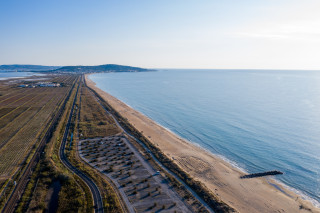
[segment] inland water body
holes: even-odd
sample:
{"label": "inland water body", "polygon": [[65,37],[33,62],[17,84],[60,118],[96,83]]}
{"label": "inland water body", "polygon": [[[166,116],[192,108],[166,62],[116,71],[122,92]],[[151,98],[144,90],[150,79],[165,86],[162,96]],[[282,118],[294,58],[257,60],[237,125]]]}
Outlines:
{"label": "inland water body", "polygon": [[31,72],[18,72],[4,71],[0,71],[0,80],[4,80],[14,78],[18,78],[31,76],[36,75],[42,75],[40,74],[39,74]]}
{"label": "inland water body", "polygon": [[320,200],[320,72],[309,71],[247,70],[173,70],[159,70],[155,72],[129,73],[105,73],[89,75],[90,77],[99,87],[183,138],[197,144],[228,161],[235,166],[250,173],[271,170],[280,170],[286,174],[274,178],[299,193],[306,199],[311,199],[318,207]]}

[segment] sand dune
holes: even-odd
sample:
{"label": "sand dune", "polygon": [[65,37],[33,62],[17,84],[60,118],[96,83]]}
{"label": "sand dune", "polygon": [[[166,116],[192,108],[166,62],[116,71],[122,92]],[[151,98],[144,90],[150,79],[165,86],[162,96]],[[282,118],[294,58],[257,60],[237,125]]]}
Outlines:
{"label": "sand dune", "polygon": [[165,154],[184,170],[190,174],[194,178],[200,181],[225,202],[241,212],[320,212],[320,209],[316,208],[308,201],[304,200],[296,194],[284,188],[280,184],[279,186],[285,193],[282,192],[268,183],[268,181],[274,184],[278,184],[270,179],[263,178],[239,179],[244,173],[232,166],[218,157],[195,145],[187,141],[180,138],[176,135],[159,125],[152,120],[138,112],[109,94],[97,88],[93,82],[85,76],[88,85],[102,96],[107,102],[150,140],[155,145],[161,149]]}

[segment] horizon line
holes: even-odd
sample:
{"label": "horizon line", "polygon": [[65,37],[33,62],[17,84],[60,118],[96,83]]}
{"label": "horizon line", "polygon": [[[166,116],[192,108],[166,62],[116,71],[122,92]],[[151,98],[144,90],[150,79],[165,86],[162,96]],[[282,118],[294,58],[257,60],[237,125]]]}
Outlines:
{"label": "horizon line", "polygon": [[91,65],[53,65],[33,64],[20,64],[15,63],[11,64],[1,64],[0,66],[6,65],[4,66],[21,65],[40,66],[53,66],[57,67],[74,66],[91,66],[110,65],[116,65],[127,66],[143,68],[148,69],[183,69],[192,70],[196,69],[207,70],[270,70],[289,71],[320,71],[320,67],[319,69],[314,69],[288,68],[198,68],[174,67],[145,67],[133,65],[126,65],[111,63]]}

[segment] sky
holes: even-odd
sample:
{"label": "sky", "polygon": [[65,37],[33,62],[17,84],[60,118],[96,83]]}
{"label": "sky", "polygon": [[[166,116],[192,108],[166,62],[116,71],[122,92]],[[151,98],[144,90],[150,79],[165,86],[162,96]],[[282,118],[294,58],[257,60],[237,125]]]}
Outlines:
{"label": "sky", "polygon": [[0,0],[0,64],[81,65],[119,64],[151,68],[183,68],[234,69],[311,69],[320,70],[320,0],[180,0],[46,0]]}

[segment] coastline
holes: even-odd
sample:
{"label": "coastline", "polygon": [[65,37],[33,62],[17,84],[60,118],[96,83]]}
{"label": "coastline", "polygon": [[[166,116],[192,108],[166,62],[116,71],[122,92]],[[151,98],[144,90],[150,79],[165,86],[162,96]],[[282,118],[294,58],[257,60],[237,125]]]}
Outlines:
{"label": "coastline", "polygon": [[[86,74],[86,79],[87,85],[93,89],[99,94],[117,111],[145,136],[152,143],[160,149],[182,169],[191,175],[195,179],[200,181],[223,201],[241,212],[271,212],[275,211],[294,212],[320,212],[320,210],[312,205],[311,202],[304,200],[300,196],[284,187],[276,181],[272,179],[261,178],[247,179],[240,179],[239,176],[246,174],[219,157],[192,143],[181,138],[153,121],[114,97],[95,86],[95,83],[88,78]],[[274,183],[277,187],[272,186]],[[281,190],[277,190],[278,186]]]}

